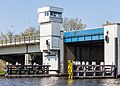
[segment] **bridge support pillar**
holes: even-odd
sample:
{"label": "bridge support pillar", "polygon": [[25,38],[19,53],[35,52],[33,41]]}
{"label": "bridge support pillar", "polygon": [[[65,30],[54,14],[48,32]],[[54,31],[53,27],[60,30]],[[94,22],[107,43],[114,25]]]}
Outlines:
{"label": "bridge support pillar", "polygon": [[29,54],[25,54],[25,65],[31,65],[31,55]]}
{"label": "bridge support pillar", "polygon": [[49,74],[58,74],[59,72],[59,58],[58,51],[54,51],[46,52],[43,51],[43,65],[50,65],[49,71],[50,70]]}
{"label": "bridge support pillar", "polygon": [[104,57],[105,65],[115,65],[116,69],[117,67],[116,74],[118,76],[120,76],[120,24],[118,23],[112,23],[114,24],[109,24],[105,26],[104,27],[104,50],[105,48]]}

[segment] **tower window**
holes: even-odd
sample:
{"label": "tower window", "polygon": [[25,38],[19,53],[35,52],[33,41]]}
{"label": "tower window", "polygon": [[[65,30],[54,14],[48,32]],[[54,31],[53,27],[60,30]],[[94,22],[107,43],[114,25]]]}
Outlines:
{"label": "tower window", "polygon": [[50,16],[55,17],[61,18],[62,17],[62,13],[58,12],[50,11]]}
{"label": "tower window", "polygon": [[45,12],[45,16],[49,16],[49,12]]}

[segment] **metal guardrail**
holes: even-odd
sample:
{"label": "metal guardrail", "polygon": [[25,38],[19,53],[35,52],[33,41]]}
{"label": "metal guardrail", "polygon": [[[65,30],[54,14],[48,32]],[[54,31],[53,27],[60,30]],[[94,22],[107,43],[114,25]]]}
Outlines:
{"label": "metal guardrail", "polygon": [[0,40],[0,46],[14,45],[19,44],[32,43],[39,42],[40,40],[40,36],[39,35],[37,36],[30,36],[16,37],[11,38],[7,39],[9,38],[2,40]]}
{"label": "metal guardrail", "polygon": [[74,64],[73,69],[73,77],[76,78],[88,78],[88,77],[90,78],[93,77],[91,78],[95,77],[93,78],[98,77],[104,77],[102,78],[109,77],[115,77],[115,65],[77,65],[75,66]]}
{"label": "metal guardrail", "polygon": [[12,77],[21,77],[28,76],[32,77],[37,76],[45,76],[49,75],[49,69],[50,65],[6,65],[6,71],[5,76],[7,77],[11,76]]}

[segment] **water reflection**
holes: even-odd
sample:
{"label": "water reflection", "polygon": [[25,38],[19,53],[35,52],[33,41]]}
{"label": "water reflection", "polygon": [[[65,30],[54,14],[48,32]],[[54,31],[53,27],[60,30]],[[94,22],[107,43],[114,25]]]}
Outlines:
{"label": "water reflection", "polygon": [[0,78],[0,86],[120,86],[120,79],[80,79],[68,80],[67,78],[63,77],[49,77],[47,78]]}
{"label": "water reflection", "polygon": [[44,78],[39,80],[40,84],[41,82],[40,86],[56,86],[59,82],[59,78],[57,77],[50,77],[48,78]]}
{"label": "water reflection", "polygon": [[73,84],[73,79],[68,79],[68,86],[72,86]]}

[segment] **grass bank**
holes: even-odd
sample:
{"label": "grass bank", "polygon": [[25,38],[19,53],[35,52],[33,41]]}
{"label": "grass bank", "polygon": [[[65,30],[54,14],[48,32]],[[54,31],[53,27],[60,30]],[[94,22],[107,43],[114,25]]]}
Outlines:
{"label": "grass bank", "polygon": [[0,70],[0,75],[6,74],[5,73],[5,71],[4,70]]}

